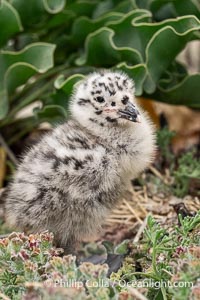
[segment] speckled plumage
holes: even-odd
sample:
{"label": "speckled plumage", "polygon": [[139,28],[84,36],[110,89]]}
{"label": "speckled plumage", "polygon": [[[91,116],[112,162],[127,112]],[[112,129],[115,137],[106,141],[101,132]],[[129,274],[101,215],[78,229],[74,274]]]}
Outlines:
{"label": "speckled plumage", "polygon": [[134,84],[125,74],[118,72],[105,71],[100,73],[93,73],[78,84],[72,96],[70,107],[71,113],[70,120],[59,126],[50,133],[46,135],[26,153],[19,166],[9,190],[6,200],[6,216],[7,222],[21,230],[28,232],[37,232],[48,230],[53,232],[57,243],[68,252],[73,251],[77,242],[81,241],[84,237],[95,233],[100,227],[108,213],[118,202],[130,183],[130,180],[134,178],[149,165],[152,160],[154,152],[154,130],[147,116],[135,106],[134,93]]}

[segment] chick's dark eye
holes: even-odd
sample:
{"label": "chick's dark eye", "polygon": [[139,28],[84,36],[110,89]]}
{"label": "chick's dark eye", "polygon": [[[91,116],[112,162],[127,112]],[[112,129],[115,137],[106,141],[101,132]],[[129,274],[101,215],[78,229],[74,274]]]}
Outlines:
{"label": "chick's dark eye", "polygon": [[96,96],[96,101],[100,103],[106,102],[105,101],[105,100],[102,96],[98,96],[97,98]]}

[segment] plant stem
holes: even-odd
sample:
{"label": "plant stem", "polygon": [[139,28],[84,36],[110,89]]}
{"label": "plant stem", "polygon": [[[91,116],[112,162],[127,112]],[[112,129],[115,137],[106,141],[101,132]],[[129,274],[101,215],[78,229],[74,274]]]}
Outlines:
{"label": "plant stem", "polygon": [[22,137],[33,129],[38,125],[37,123],[33,123],[29,126],[25,127],[25,128],[26,129],[22,130],[13,136],[12,137],[9,141],[9,145],[11,145],[17,141]]}
{"label": "plant stem", "polygon": [[154,271],[157,276],[159,276],[159,274],[157,270],[156,261],[156,253],[157,255],[156,251],[157,253],[156,249],[156,245],[154,244],[153,243],[152,257],[152,264]]}
{"label": "plant stem", "polygon": [[49,88],[52,84],[54,80],[55,79],[53,79],[49,81],[44,85],[29,96],[23,99],[21,99],[21,101],[9,114],[9,118],[11,118],[21,109],[27,105],[33,102],[33,101],[38,99],[41,94]]}
{"label": "plant stem", "polygon": [[38,76],[35,81],[29,84],[25,85],[25,86],[16,96],[16,97],[11,98],[11,102],[14,102],[22,97],[25,93],[33,88],[36,84],[42,80],[52,76],[61,71],[66,69],[68,66],[68,62],[67,64],[61,65],[58,66],[52,69],[51,69],[47,72]]}
{"label": "plant stem", "polygon": [[161,291],[163,296],[163,300],[168,300],[167,297],[166,293],[166,289],[162,286],[162,281],[161,283]]}
{"label": "plant stem", "polygon": [[[10,124],[12,121],[16,113],[27,105],[28,105],[34,101],[39,99],[41,95],[51,87],[53,87],[53,83],[55,79],[55,76],[45,84],[28,96],[21,99],[20,98],[20,103],[13,108],[10,112],[5,120],[1,122],[0,127]],[[93,70],[95,68],[91,67],[87,67],[83,66],[85,67],[73,67],[62,73],[67,76],[67,77],[77,73],[81,73],[84,74],[89,72]],[[34,84],[32,87],[33,88]]]}

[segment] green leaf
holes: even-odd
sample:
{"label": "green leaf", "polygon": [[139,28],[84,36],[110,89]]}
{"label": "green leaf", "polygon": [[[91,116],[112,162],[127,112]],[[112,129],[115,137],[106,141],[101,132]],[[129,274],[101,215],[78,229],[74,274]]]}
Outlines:
{"label": "green leaf", "polygon": [[81,74],[76,74],[71,76],[66,79],[65,79],[63,75],[61,75],[55,80],[54,85],[56,89],[62,89],[68,97],[70,97],[74,88],[74,85],[80,81],[81,80],[85,78],[85,76]]}
{"label": "green leaf", "polygon": [[79,1],[73,1],[71,4],[67,4],[66,9],[67,7],[67,10],[71,11],[77,16],[92,16],[92,14],[97,5],[98,1],[92,0],[94,1],[81,0],[77,0]]}
{"label": "green leaf", "polygon": [[105,241],[102,242],[102,244],[106,249],[107,253],[111,253],[111,255],[114,251],[114,246],[112,242],[110,241],[105,240]]}
{"label": "green leaf", "polygon": [[[147,93],[153,93],[156,88],[156,84],[164,72],[177,55],[194,36],[193,35],[194,32],[200,29],[200,21],[196,17],[192,16],[188,16],[182,17],[176,19],[175,21],[165,22],[165,26],[156,32],[152,37],[147,46],[146,51],[146,61],[148,73],[148,76],[145,82],[144,88]],[[166,40],[167,42],[167,48],[166,45]]]}
{"label": "green leaf", "polygon": [[15,8],[18,12],[22,21],[23,26],[26,27],[30,27],[33,25],[39,25],[37,24],[41,22],[41,20],[45,20],[44,12],[44,8],[43,3],[41,0],[29,0],[27,6],[27,1],[25,0],[11,0],[11,3]]}
{"label": "green leaf", "polygon": [[141,63],[142,59],[139,53],[133,49],[126,47],[116,47],[113,41],[114,31],[108,28],[104,27],[90,34],[89,35],[86,40],[85,48],[85,52],[83,56],[76,60],[77,65],[86,65],[86,64],[95,66],[108,67],[112,66],[122,61],[126,61],[132,65]]}
{"label": "green leaf", "polygon": [[[15,9],[11,4],[4,0],[2,0],[0,4],[0,26],[1,30],[0,39],[0,47],[4,45],[10,37],[11,37],[15,34],[23,30],[23,29],[18,12]],[[8,21],[9,19],[9,23]]]}
{"label": "green leaf", "polygon": [[114,253],[116,254],[120,254],[124,255],[122,254],[127,254],[128,250],[128,244],[131,242],[128,240],[124,240],[122,243],[115,247]]}
{"label": "green leaf", "polygon": [[109,12],[120,12],[127,13],[134,9],[138,8],[137,7],[134,0],[130,1],[131,0],[123,0],[125,1],[117,0],[106,0],[104,1],[98,1],[100,2],[97,6],[93,14],[93,18],[97,18]]}
{"label": "green leaf", "polygon": [[16,87],[21,85],[25,83],[33,74],[38,73],[44,73],[53,66],[53,54],[55,49],[55,45],[51,44],[43,43],[34,43],[36,44],[31,44],[20,51],[16,52],[4,51],[0,52],[0,66],[1,70],[0,77],[0,93],[1,97],[0,108],[0,119],[4,118],[8,111],[9,104],[8,101],[8,95],[13,92]]}
{"label": "green leaf", "polygon": [[55,14],[63,10],[66,1],[64,0],[29,0],[27,6],[27,1],[25,0],[11,0],[12,5],[15,7],[19,14],[21,18],[23,25],[29,27],[33,26],[33,25],[38,27],[40,24],[45,22],[47,18],[48,14]]}
{"label": "green leaf", "polygon": [[63,11],[57,14],[52,16],[47,23],[46,26],[47,29],[52,29],[56,27],[60,28],[58,27],[62,25],[63,25],[67,28],[68,26],[69,28],[72,23],[74,18],[75,18],[75,14],[73,12],[69,11],[67,11],[63,10]]}
{"label": "green leaf", "polygon": [[180,105],[186,105],[195,108],[200,108],[199,94],[200,80],[200,74],[195,74],[193,75],[187,76],[178,84],[170,88],[166,89],[165,89],[160,86],[158,86],[158,88],[153,96],[156,99],[163,102]]}
{"label": "green leaf", "polygon": [[66,2],[65,0],[43,0],[43,4],[45,9],[46,9],[46,11],[52,14],[55,14],[61,11],[62,11],[65,6]]}
{"label": "green leaf", "polygon": [[[127,14],[122,18],[118,21],[110,23],[107,26],[115,32],[115,34],[113,38],[113,41],[117,47],[129,47],[133,49],[138,50],[141,54],[145,53],[145,48],[147,43],[151,36],[147,36],[147,38],[145,38],[145,30],[143,27],[140,31],[140,28],[136,27],[138,23],[142,22],[147,22],[151,16],[151,14],[149,11],[140,9],[136,9]],[[149,28],[150,24],[146,23],[147,28],[147,32],[146,35],[149,35]]]}
{"label": "green leaf", "polygon": [[142,94],[143,90],[143,85],[146,75],[146,67],[144,64],[140,64],[133,66],[129,66],[125,63],[121,63],[116,66],[116,69],[120,69],[126,73],[134,80],[135,84],[135,89],[136,89],[135,93],[138,97],[139,96]]}
{"label": "green leaf", "polygon": [[77,45],[82,44],[89,33],[93,32],[106,24],[111,21],[120,19],[122,16],[122,14],[120,13],[111,13],[104,15],[104,16],[97,19],[90,19],[87,17],[81,17],[76,20],[75,21],[72,28],[71,37],[71,41],[73,41],[73,43]]}
{"label": "green leaf", "polygon": [[194,15],[200,19],[200,5],[199,0],[173,0],[172,2],[178,15]]}
{"label": "green leaf", "polygon": [[62,121],[67,118],[67,110],[65,110],[62,106],[56,105],[47,105],[40,109],[34,109],[34,113],[36,117],[37,118],[41,121],[39,122],[49,122],[53,124],[57,123],[58,122]]}

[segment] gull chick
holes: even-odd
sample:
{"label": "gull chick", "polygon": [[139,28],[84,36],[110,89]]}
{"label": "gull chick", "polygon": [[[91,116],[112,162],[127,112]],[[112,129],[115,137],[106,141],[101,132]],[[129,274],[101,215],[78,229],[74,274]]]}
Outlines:
{"label": "gull chick", "polygon": [[13,180],[9,187],[5,205],[7,223],[27,233],[34,233],[48,230],[54,233],[56,245],[64,248],[66,253],[74,252],[77,243],[87,236],[91,236],[99,230],[110,210],[114,208],[123,196],[133,178],[137,177],[152,161],[155,150],[154,128],[146,115],[136,104],[134,96],[134,83],[126,74],[120,72],[104,71],[92,73],[77,85],[71,98],[70,107],[71,117],[68,121],[54,129],[44,137],[26,153],[18,167]]}

